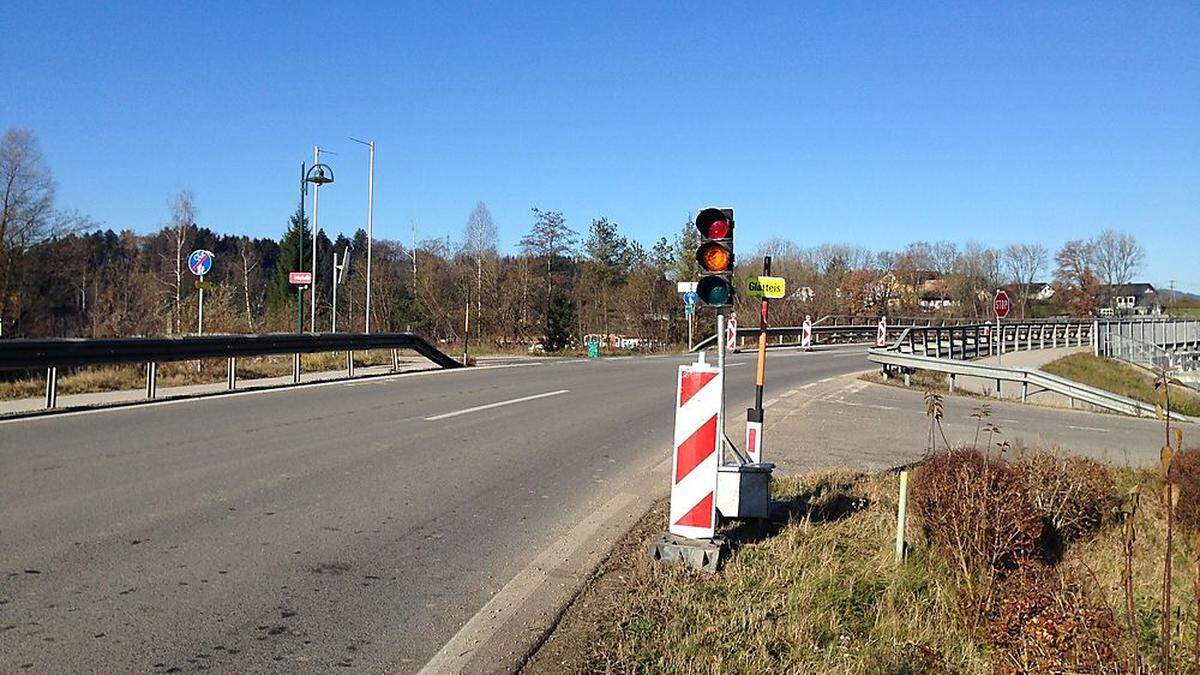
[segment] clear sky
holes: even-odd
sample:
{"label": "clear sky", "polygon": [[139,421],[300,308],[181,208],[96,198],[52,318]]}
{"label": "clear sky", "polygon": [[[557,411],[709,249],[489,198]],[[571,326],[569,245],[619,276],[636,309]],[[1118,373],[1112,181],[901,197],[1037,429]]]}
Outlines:
{"label": "clear sky", "polygon": [[0,15],[0,125],[33,128],[60,184],[60,202],[112,227],[149,231],[165,223],[169,194],[184,186],[195,192],[201,224],[223,231],[278,237],[296,203],[299,166],[317,144],[330,148],[337,182],[321,192],[321,227],[346,234],[365,224],[367,151],[346,139],[350,135],[377,140],[376,236],[407,239],[414,221],[421,237],[459,235],[476,200],[485,200],[496,218],[503,248],[510,250],[531,222],[530,207],[561,210],[581,232],[592,217],[607,216],[644,243],[675,232],[690,213],[707,204],[737,207],[739,250],[774,234],[808,245],[832,241],[895,249],[914,239],[976,240],[995,245],[1034,239],[1051,246],[1111,227],[1134,232],[1150,252],[1144,278],[1200,292],[1200,2],[960,2],[901,7],[899,3],[493,3],[9,2]]}

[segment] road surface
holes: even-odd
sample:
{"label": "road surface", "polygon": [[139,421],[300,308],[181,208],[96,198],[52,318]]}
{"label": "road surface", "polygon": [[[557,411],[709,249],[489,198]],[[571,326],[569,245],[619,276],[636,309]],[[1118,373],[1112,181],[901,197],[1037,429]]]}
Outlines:
{"label": "road surface", "polygon": [[[600,556],[619,529],[580,530],[579,523],[638,507],[632,499],[614,503],[614,495],[666,494],[674,371],[690,356],[566,361],[398,376],[0,422],[0,672],[74,672],[78,671],[169,672],[200,670],[291,672],[346,667],[369,672],[415,672],[436,655],[447,667],[470,650],[472,620],[499,590],[521,599],[542,594],[527,581],[550,560]],[[869,367],[860,348],[808,353],[772,352],[769,388],[780,391]],[[752,397],[753,354],[731,356],[729,416],[737,418]],[[555,549],[573,537],[582,548]]]}

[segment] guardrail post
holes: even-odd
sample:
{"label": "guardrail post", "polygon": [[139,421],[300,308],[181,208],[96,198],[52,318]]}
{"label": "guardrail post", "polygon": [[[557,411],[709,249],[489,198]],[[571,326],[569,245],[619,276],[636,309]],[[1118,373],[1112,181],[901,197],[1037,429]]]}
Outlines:
{"label": "guardrail post", "polygon": [[353,350],[347,352],[347,377],[354,377],[354,365]]}
{"label": "guardrail post", "polygon": [[948,383],[949,393],[953,393],[955,389],[956,379],[956,375],[953,373],[948,373]]}
{"label": "guardrail post", "polygon": [[996,398],[998,399],[1002,397],[1001,392],[1001,380],[996,378]]}
{"label": "guardrail post", "polygon": [[293,354],[293,369],[292,376],[293,384],[300,384],[300,354],[298,353]]}
{"label": "guardrail post", "polygon": [[51,409],[55,408],[57,404],[57,380],[58,378],[57,367],[52,366],[47,369],[46,396],[46,408]]}
{"label": "guardrail post", "polygon": [[228,357],[227,362],[227,390],[232,391],[236,390],[236,357]]}
{"label": "guardrail post", "polygon": [[392,363],[392,372],[397,372],[399,367],[398,358],[398,349],[391,349]]}
{"label": "guardrail post", "polygon": [[156,362],[148,362],[146,365],[146,396],[148,399],[152,399],[156,398],[157,379],[156,374]]}
{"label": "guardrail post", "polygon": [[1021,401],[1026,403],[1028,396],[1028,380],[1022,382]]}

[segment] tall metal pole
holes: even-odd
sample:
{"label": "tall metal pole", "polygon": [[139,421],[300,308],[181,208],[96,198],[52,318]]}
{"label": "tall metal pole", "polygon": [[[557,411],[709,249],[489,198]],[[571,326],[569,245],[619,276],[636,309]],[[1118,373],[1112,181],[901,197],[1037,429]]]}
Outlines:
{"label": "tall metal pole", "polygon": [[717,416],[718,456],[718,465],[722,467],[725,463],[725,427],[724,423],[725,415],[725,385],[724,378],[725,370],[726,340],[725,335],[726,323],[725,310],[722,308],[717,310],[717,346],[718,368],[721,375],[720,401]]}
{"label": "tall metal pole", "polygon": [[[301,168],[300,193],[300,221],[297,233],[297,237],[300,248],[298,258],[296,262],[298,268],[294,271],[302,271],[303,265],[303,247],[304,243],[303,232],[303,226],[305,222],[305,215],[304,211],[306,192],[306,167],[303,161]],[[297,321],[296,330],[298,334],[303,334],[303,293],[304,287],[301,285],[297,285]]]}
{"label": "tall metal pole", "polygon": [[369,172],[368,195],[367,255],[366,272],[366,305],[365,332],[370,334],[371,330],[372,302],[372,253],[373,231],[373,179],[375,159],[375,143],[372,139],[369,144]]}
{"label": "tall metal pole", "polygon": [[[313,220],[311,240],[312,254],[311,269],[312,277],[311,286],[310,331],[316,333],[315,318],[317,299],[317,242],[318,220],[318,197],[320,184],[315,182],[313,190]],[[320,162],[320,146],[314,146],[314,166]]]}

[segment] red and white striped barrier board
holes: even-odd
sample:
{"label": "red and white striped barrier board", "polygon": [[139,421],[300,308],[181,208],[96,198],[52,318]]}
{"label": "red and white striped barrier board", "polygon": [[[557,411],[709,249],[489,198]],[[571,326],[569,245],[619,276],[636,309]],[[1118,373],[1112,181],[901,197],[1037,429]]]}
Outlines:
{"label": "red and white striped barrier board", "polygon": [[886,345],[887,333],[887,326],[886,317],[881,317],[878,325],[877,334],[877,347],[883,347]]}
{"label": "red and white striped barrier board", "polygon": [[805,319],[802,325],[802,349],[811,349],[812,343],[812,324],[810,315],[806,315]]}
{"label": "red and white striped barrier board", "polygon": [[731,314],[726,324],[726,349],[732,351],[737,349],[737,323],[736,314]]}
{"label": "red and white striped barrier board", "polygon": [[669,526],[670,533],[694,539],[714,537],[716,523],[716,507],[715,496],[717,480],[719,431],[718,420],[723,375],[717,367],[702,363],[680,366],[677,387]]}

